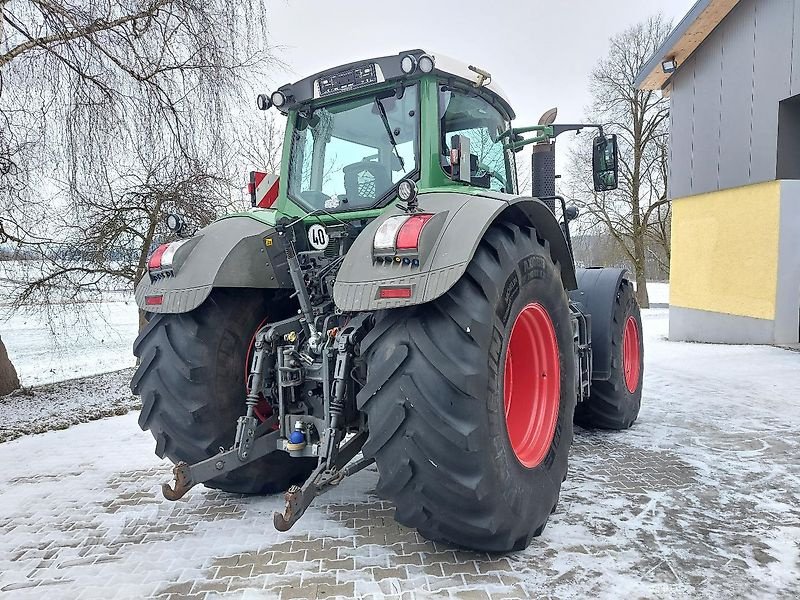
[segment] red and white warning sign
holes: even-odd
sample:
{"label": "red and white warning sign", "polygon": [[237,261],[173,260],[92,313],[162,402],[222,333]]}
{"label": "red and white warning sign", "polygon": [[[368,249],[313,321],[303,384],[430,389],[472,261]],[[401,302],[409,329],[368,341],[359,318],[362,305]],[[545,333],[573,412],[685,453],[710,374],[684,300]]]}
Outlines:
{"label": "red and white warning sign", "polygon": [[248,186],[248,191],[251,197],[251,203],[253,207],[269,208],[273,205],[277,198],[279,189],[279,179],[278,175],[264,172],[251,171]]}

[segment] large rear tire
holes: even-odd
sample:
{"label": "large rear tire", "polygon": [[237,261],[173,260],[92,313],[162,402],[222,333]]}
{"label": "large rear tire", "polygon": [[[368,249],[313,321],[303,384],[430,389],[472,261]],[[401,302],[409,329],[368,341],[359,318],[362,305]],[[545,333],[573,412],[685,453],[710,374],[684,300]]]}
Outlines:
{"label": "large rear tire", "polygon": [[[237,418],[245,412],[245,367],[249,348],[253,335],[268,313],[268,297],[259,291],[250,290],[216,289],[200,307],[188,313],[153,315],[134,343],[134,354],[140,359],[130,387],[143,401],[138,425],[144,430],[150,430],[156,441],[156,454],[173,462],[195,463],[217,454],[221,447],[229,448],[234,440]],[[277,451],[204,485],[233,493],[262,494],[284,491],[292,484],[302,482],[316,465],[316,459],[290,458],[286,452]]]}
{"label": "large rear tire", "polygon": [[572,328],[567,296],[546,242],[538,238],[534,229],[503,223],[490,227],[462,279],[447,294],[428,304],[378,313],[375,327],[361,345],[367,366],[367,383],[358,396],[359,407],[367,412],[369,436],[362,453],[376,459],[379,475],[377,493],[395,503],[398,522],[418,529],[423,536],[476,550],[501,552],[525,548],[542,531],[558,500],[561,484],[566,474],[576,396]]}
{"label": "large rear tire", "polygon": [[617,291],[611,328],[611,367],[609,380],[592,380],[589,397],[577,405],[575,413],[575,422],[583,427],[613,430],[622,430],[630,428],[638,418],[641,402],[643,375],[643,345],[641,316],[632,283],[624,279]]}

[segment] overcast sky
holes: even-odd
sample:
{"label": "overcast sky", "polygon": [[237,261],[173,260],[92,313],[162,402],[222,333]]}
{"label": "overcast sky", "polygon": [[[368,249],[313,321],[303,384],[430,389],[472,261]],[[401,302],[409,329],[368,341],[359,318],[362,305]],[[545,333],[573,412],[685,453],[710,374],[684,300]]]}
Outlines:
{"label": "overcast sky", "polygon": [[289,72],[276,74],[273,87],[340,64],[415,48],[432,49],[486,69],[506,92],[517,114],[517,125],[535,124],[542,113],[553,106],[559,106],[559,122],[571,122],[579,120],[588,101],[587,78],[596,61],[607,52],[609,36],[660,11],[676,24],[694,4],[694,0],[409,0],[399,2],[353,0],[272,0],[268,3],[271,44],[281,46],[278,54],[289,67]]}

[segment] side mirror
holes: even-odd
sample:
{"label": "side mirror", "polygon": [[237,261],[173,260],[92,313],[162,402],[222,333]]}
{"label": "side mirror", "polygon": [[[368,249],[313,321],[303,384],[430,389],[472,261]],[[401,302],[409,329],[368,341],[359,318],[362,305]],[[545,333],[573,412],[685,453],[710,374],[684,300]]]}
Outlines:
{"label": "side mirror", "polygon": [[602,135],[595,138],[593,142],[593,169],[594,189],[598,192],[603,192],[617,189],[618,185],[618,148],[617,137],[615,134],[608,136]]}

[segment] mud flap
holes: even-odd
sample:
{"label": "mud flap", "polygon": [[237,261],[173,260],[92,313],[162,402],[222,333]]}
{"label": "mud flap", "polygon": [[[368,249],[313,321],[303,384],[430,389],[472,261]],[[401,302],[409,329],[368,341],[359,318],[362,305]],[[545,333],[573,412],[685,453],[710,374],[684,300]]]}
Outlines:
{"label": "mud flap", "polygon": [[626,269],[618,268],[604,268],[595,267],[576,270],[578,289],[570,292],[570,299],[577,304],[582,311],[591,315],[592,380],[608,380],[611,373],[611,328],[613,317],[615,301],[623,279],[630,279],[630,274]]}

